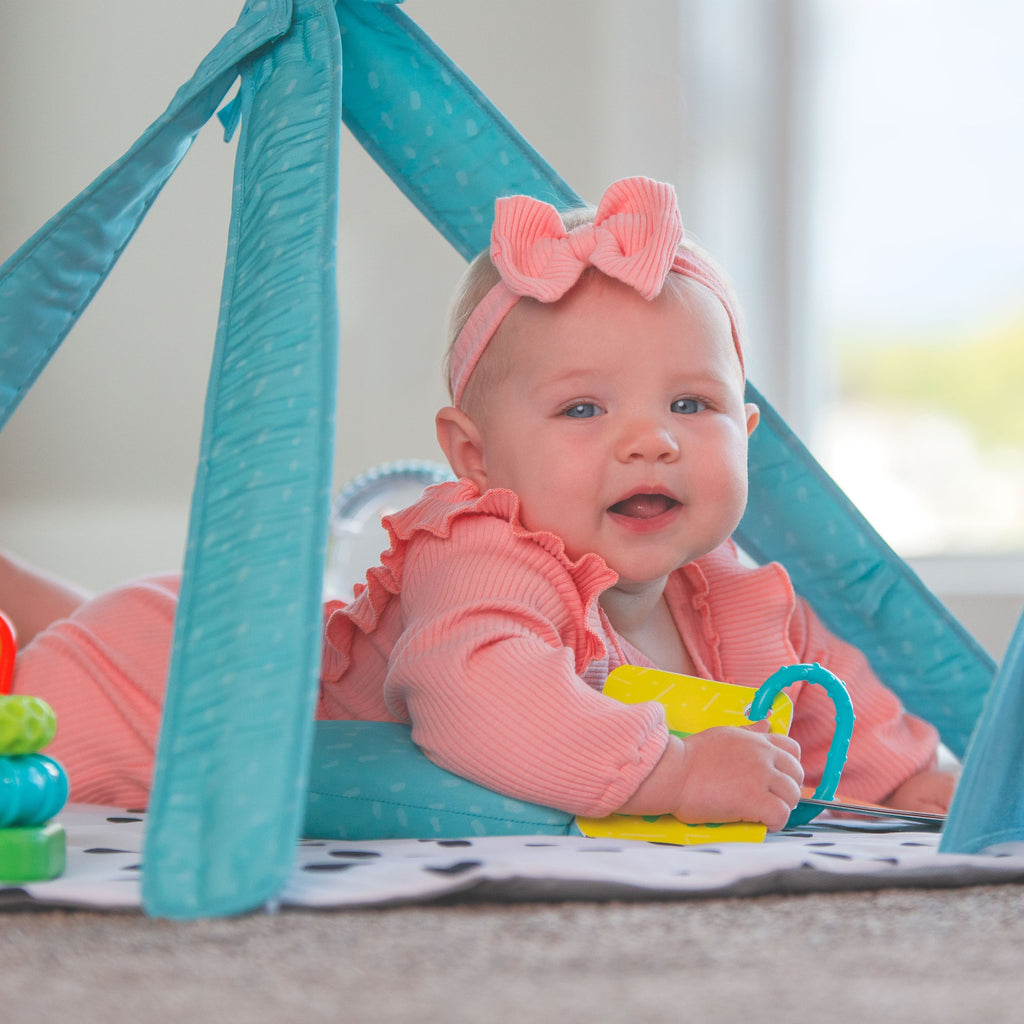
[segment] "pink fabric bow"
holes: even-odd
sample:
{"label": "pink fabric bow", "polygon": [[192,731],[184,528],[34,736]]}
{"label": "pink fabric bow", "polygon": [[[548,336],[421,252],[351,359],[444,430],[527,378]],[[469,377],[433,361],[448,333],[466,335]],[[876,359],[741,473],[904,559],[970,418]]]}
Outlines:
{"label": "pink fabric bow", "polygon": [[589,265],[626,284],[650,301],[660,293],[670,271],[696,280],[719,298],[729,315],[734,341],[742,365],[738,320],[728,289],[713,267],[695,253],[678,249],[684,233],[672,186],[646,178],[636,177],[613,182],[602,198],[593,221],[566,232],[558,211],[551,205],[524,195],[497,199],[489,255],[501,278],[473,310],[452,347],[448,375],[454,404],[460,406],[467,381],[502,320],[523,296],[546,302],[556,302],[572,288]]}
{"label": "pink fabric bow", "polygon": [[593,223],[585,224],[567,232],[557,211],[550,205],[523,195],[497,199],[490,254],[506,286],[519,296],[529,296],[545,303],[559,300],[576,282],[589,265],[630,286],[648,300],[659,295],[684,233],[673,189],[669,185],[646,178],[628,178],[612,184],[602,198]]}

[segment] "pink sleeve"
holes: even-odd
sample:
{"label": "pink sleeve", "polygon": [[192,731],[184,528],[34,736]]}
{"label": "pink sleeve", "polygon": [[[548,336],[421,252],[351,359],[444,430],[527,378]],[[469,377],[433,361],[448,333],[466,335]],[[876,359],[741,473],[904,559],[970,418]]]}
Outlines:
{"label": "pink sleeve", "polygon": [[85,602],[68,618],[53,623],[33,639],[17,656],[13,691],[41,697],[53,707],[57,717],[57,735],[44,752],[60,762],[69,775],[71,801],[144,808],[148,800],[177,600],[178,576],[164,576],[124,585]]}
{"label": "pink sleeve", "polygon": [[[792,642],[802,662],[818,662],[847,683],[856,717],[848,758],[838,789],[847,798],[873,802],[883,801],[907,778],[934,765],[939,736],[933,726],[905,711],[898,697],[878,680],[863,653],[832,635],[803,600],[797,602],[791,625]],[[805,684],[797,699],[791,736],[800,743],[808,785],[816,785],[821,776],[834,725],[834,708],[823,687]]]}
{"label": "pink sleeve", "polygon": [[585,815],[602,816],[618,809],[635,791],[660,758],[668,739],[663,710],[655,704],[625,706],[604,696],[581,680],[575,652],[583,645],[586,612],[575,584],[558,560],[535,545],[511,538],[507,525],[477,519],[475,529],[458,529],[447,544],[419,541],[417,557],[407,558],[402,593],[406,630],[392,653],[384,694],[395,716],[412,722],[414,740],[434,762],[455,773],[513,797]]}

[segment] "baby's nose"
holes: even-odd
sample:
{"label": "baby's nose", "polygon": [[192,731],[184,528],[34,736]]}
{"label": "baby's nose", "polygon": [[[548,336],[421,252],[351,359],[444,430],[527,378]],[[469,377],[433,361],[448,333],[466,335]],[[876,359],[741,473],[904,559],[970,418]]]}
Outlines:
{"label": "baby's nose", "polygon": [[658,461],[672,461],[679,457],[680,451],[678,442],[674,434],[664,423],[654,418],[638,418],[631,423],[628,429],[624,432],[621,450],[623,456],[629,460]]}

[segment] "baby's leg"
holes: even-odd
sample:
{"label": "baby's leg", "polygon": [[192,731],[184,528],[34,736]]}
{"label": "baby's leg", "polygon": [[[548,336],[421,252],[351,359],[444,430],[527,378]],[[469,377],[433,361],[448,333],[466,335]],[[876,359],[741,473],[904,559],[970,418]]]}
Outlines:
{"label": "baby's leg", "polygon": [[88,592],[72,583],[58,578],[35,568],[7,553],[0,552],[0,608],[14,625],[19,645],[25,648],[37,634],[55,621],[65,618],[90,597]]}
{"label": "baby's leg", "polygon": [[15,663],[14,692],[43,697],[53,708],[57,717],[57,735],[45,751],[63,765],[69,776],[71,801],[144,808],[148,800],[172,637],[179,579],[168,575],[128,584],[77,605],[68,617],[58,618],[20,649]]}

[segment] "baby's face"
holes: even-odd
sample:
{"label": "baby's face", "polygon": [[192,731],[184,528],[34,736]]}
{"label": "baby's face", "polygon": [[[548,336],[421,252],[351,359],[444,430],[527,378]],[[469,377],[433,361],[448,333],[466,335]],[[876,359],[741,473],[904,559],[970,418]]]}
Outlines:
{"label": "baby's face", "polygon": [[659,581],[676,568],[714,549],[733,532],[744,510],[747,492],[747,439],[758,418],[755,406],[744,406],[742,377],[726,312],[713,295],[690,279],[678,278],[651,302],[628,287],[598,274],[589,275],[562,301],[549,305],[524,299],[511,311],[490,344],[504,346],[509,366],[483,398],[477,422],[481,429],[486,487],[508,487],[520,496],[524,526],[559,534],[573,560],[595,551],[620,575],[619,587]]}

